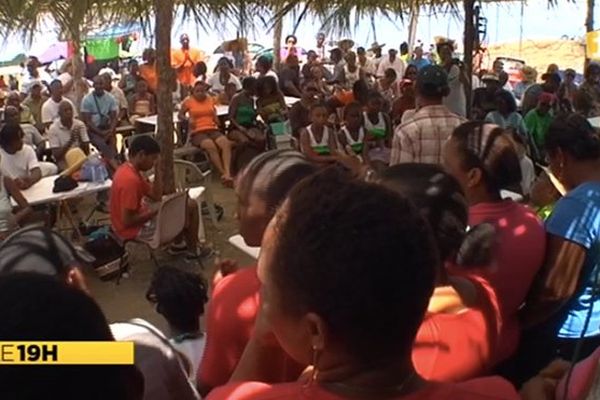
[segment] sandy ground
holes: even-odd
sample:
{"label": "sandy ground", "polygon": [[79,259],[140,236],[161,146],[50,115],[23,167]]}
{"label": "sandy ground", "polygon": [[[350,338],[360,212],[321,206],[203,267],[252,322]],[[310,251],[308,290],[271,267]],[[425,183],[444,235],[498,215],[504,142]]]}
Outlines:
{"label": "sandy ground", "polygon": [[537,69],[539,76],[546,71],[548,65],[552,63],[558,64],[560,69],[572,68],[579,72],[583,72],[585,57],[585,43],[571,40],[533,40],[525,39],[522,44],[521,50],[518,42],[502,44],[492,45],[488,47],[490,63],[498,56],[506,56],[515,58],[525,60],[526,64],[532,66]]}
{"label": "sandy ground", "polygon": [[[100,281],[91,270],[86,270],[85,274],[93,296],[101,306],[109,322],[125,321],[132,318],[144,318],[162,329],[166,328],[166,324],[161,316],[155,312],[154,307],[145,298],[145,294],[150,282],[155,266],[147,250],[144,246],[133,244],[128,246],[132,270],[131,277],[127,279],[122,279],[118,286],[114,281],[106,282]],[[249,265],[253,263],[252,259],[229,244],[227,240],[231,236],[237,233],[237,222],[234,217],[236,206],[236,199],[232,189],[225,189],[217,182],[212,182],[213,195],[216,202],[224,207],[226,213],[216,229],[212,224],[209,218],[204,218],[204,224],[207,232],[207,240],[213,248],[219,252],[221,258],[231,258],[239,261],[241,265]],[[200,265],[176,259],[165,252],[156,252],[160,264],[176,266],[185,270],[203,273],[207,279],[214,271],[214,258],[205,260],[203,269]],[[94,218],[102,218],[102,215],[95,214]]]}

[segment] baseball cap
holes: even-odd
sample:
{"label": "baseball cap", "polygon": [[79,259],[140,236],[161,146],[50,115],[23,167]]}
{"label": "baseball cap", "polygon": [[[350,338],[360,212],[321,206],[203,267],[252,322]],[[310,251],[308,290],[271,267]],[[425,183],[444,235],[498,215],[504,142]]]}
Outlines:
{"label": "baseball cap", "polygon": [[444,94],[444,92],[448,87],[448,76],[446,72],[442,67],[435,65],[431,65],[423,68],[418,73],[416,81],[416,86],[419,93],[426,96],[439,96]]}
{"label": "baseball cap", "polygon": [[499,78],[498,75],[494,74],[491,74],[487,73],[489,74],[484,74],[481,79],[483,81],[494,81],[499,82]]}
{"label": "baseball cap", "polygon": [[0,246],[0,274],[19,272],[31,272],[54,276],[68,272],[73,264],[91,264],[95,259],[92,255],[83,249],[71,243],[59,233],[48,228],[40,227],[28,227],[17,231],[8,237]]}

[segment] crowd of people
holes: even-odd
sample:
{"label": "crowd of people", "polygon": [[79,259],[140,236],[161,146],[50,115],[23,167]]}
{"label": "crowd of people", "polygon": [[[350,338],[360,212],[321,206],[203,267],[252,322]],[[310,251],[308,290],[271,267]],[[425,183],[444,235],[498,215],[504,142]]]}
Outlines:
{"label": "crowd of people", "polygon": [[[90,294],[81,271],[91,258],[57,233],[42,227],[19,230],[0,243],[0,300],[0,340],[133,340],[136,344],[135,367],[41,367],[34,371],[39,385],[25,384],[33,378],[20,367],[0,367],[6,398],[77,397],[127,399],[376,399],[593,399],[599,391],[600,331],[600,134],[588,121],[600,107],[600,65],[589,64],[581,87],[574,84],[575,72],[551,65],[538,83],[533,68],[523,68],[521,82],[511,82],[500,61],[478,75],[483,86],[471,86],[450,40],[440,41],[432,57],[404,44],[383,56],[383,45],[355,48],[352,39],[328,50],[320,33],[314,50],[307,52],[305,64],[295,36],[286,37],[279,74],[268,57],[258,57],[252,72],[239,43],[231,43],[234,56],[221,58],[213,75],[202,66],[202,53],[191,49],[184,34],[174,66],[182,93],[178,118],[187,121],[188,143],[204,150],[226,186],[234,186],[240,235],[247,245],[262,248],[256,265],[242,266],[233,260],[221,260],[208,283],[196,275],[166,266],[156,270],[146,296],[169,325],[164,333],[143,319],[109,325]],[[50,98],[42,103],[43,85],[30,83],[29,103],[40,107],[25,107],[18,94],[7,99],[4,127],[0,130],[1,166],[0,215],[22,224],[34,213],[20,193],[45,174],[34,147],[37,135],[25,135],[25,124],[48,129],[50,152],[60,167],[67,149],[76,146],[87,152],[91,143],[114,171],[109,210],[114,232],[125,241],[153,236],[164,183],[158,164],[162,148],[149,134],[135,137],[129,145],[127,161],[121,160],[113,139],[119,119],[153,112],[158,83],[153,50],[147,50],[142,65],[131,63],[119,86],[104,74],[94,78],[93,87],[77,108],[67,99],[61,80],[50,82]],[[198,208],[189,201],[182,243],[172,246],[190,260],[198,260]],[[292,149],[271,149],[282,123],[290,128]],[[217,103],[230,105],[225,121],[216,114]],[[285,97],[298,97],[290,109]],[[9,195],[19,204],[15,210],[7,199]],[[94,381],[104,383],[90,394]],[[145,177],[154,168],[153,182]]]}

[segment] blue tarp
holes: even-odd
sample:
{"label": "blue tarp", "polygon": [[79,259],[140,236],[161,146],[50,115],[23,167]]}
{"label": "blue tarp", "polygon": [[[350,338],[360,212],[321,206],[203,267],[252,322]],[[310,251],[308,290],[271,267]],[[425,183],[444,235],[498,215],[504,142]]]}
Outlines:
{"label": "blue tarp", "polygon": [[85,38],[88,40],[98,40],[111,38],[115,38],[141,32],[142,30],[140,23],[134,22],[127,22],[123,23],[117,24],[105,29],[99,30],[90,34]]}

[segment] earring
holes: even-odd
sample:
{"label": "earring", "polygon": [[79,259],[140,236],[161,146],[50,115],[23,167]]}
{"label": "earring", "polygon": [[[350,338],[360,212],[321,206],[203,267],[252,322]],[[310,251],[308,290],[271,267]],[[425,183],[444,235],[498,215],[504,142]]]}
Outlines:
{"label": "earring", "polygon": [[319,351],[316,345],[313,345],[312,349],[313,349],[312,369],[311,376],[309,382],[309,384],[311,384],[317,380],[318,376],[318,365],[317,367],[319,355]]}

